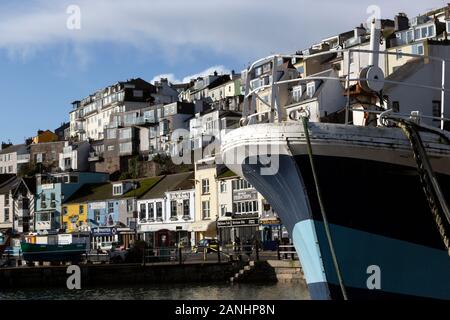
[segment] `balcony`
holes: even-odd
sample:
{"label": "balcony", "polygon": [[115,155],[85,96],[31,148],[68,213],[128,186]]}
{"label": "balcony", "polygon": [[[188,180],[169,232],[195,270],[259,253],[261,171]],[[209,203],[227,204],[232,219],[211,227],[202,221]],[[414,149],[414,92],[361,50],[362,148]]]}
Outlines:
{"label": "balcony", "polygon": [[120,121],[111,121],[111,122],[107,124],[106,128],[108,129],[112,129],[119,128],[124,126],[124,124],[122,120],[118,120]]}
{"label": "balcony", "polygon": [[30,161],[30,154],[21,154],[23,155],[18,155],[17,158],[17,162],[18,164],[29,163]]}
{"label": "balcony", "polygon": [[140,117],[136,117],[138,118],[134,118],[125,120],[125,126],[142,125],[146,125],[155,124],[156,122],[154,118]]}

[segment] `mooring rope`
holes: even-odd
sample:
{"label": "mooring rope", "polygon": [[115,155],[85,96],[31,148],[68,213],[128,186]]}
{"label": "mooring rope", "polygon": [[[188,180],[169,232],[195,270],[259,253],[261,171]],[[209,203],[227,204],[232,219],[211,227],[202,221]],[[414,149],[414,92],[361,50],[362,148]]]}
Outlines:
{"label": "mooring rope", "polygon": [[313,158],[313,154],[311,144],[308,128],[308,117],[301,117],[304,129],[304,132],[307,145],[308,154],[315,185],[318,200],[325,229],[326,234],[332,257],[334,266],[338,279],[340,287],[344,300],[348,300],[346,291],[338,262],[333,243],[325,210],[319,185],[318,178],[316,172]]}

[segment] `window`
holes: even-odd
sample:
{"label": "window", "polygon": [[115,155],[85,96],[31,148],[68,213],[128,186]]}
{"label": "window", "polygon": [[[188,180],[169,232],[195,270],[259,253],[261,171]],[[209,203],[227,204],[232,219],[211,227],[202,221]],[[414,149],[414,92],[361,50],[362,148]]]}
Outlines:
{"label": "window", "polygon": [[115,129],[108,129],[107,132],[106,137],[107,135],[107,139],[116,139],[117,137],[117,130]]}
{"label": "window", "polygon": [[131,153],[132,151],[132,142],[127,142],[129,143],[122,143],[119,145],[120,149],[120,153]]}
{"label": "window", "polygon": [[[441,101],[435,100],[433,101],[432,102],[432,113],[433,117],[441,117]],[[437,119],[433,119],[433,121],[440,121]]]}
{"label": "window", "polygon": [[406,42],[408,43],[412,43],[410,42],[414,41],[413,36],[413,31],[411,30],[409,31],[407,31],[406,34]]}
{"label": "window", "polygon": [[78,183],[78,176],[70,176],[70,183]]}
{"label": "window", "polygon": [[209,219],[210,217],[210,201],[202,201],[202,215],[203,219]]}
{"label": "window", "polygon": [[294,86],[292,90],[292,94],[294,102],[299,102],[301,100],[302,92],[302,86]]}
{"label": "window", "polygon": [[100,210],[96,209],[92,212],[94,212],[94,221],[98,223],[99,221],[100,223]]}
{"label": "window", "polygon": [[226,205],[221,205],[221,216],[226,216],[227,209]]}
{"label": "window", "polygon": [[262,70],[263,68],[262,72],[265,73],[269,72],[271,69],[271,65],[272,64],[268,63],[262,66]]}
{"label": "window", "polygon": [[183,215],[186,216],[190,216],[190,201],[189,199],[185,199],[184,201],[183,199]]}
{"label": "window", "polygon": [[421,38],[426,38],[427,36],[427,29],[428,31],[427,27],[425,27],[421,29]]}
{"label": "window", "polygon": [[152,220],[155,218],[154,215],[154,203],[150,203],[149,206],[148,211],[148,215],[149,219],[153,219]]}
{"label": "window", "polygon": [[145,203],[141,203],[143,204],[140,204],[140,217],[139,215],[140,220],[142,220],[146,219],[147,213],[147,205]]}
{"label": "window", "polygon": [[126,204],[127,202],[127,211],[129,212],[133,211],[133,199],[127,199]]}
{"label": "window", "polygon": [[107,150],[110,151],[114,151],[115,148],[114,145],[109,145],[111,146],[108,146]]}
{"label": "window", "polygon": [[141,90],[133,90],[133,96],[136,97],[143,97],[143,91]]}
{"label": "window", "polygon": [[254,200],[252,201],[245,201],[237,202],[233,203],[233,209],[234,213],[241,214],[254,214],[258,213],[258,201]]}
{"label": "window", "polygon": [[4,211],[4,221],[7,222],[10,220],[9,213],[9,211],[10,213],[9,208],[5,208]]}
{"label": "window", "polygon": [[416,44],[412,46],[412,54],[423,55],[424,50],[423,49],[423,44]]}
{"label": "window", "polygon": [[202,179],[202,194],[205,194],[209,193],[209,179]]}
{"label": "window", "polygon": [[177,201],[173,200],[171,202],[171,211],[170,215],[172,219],[173,218],[177,216]]}
{"label": "window", "polygon": [[434,37],[435,35],[435,26],[433,25],[429,26],[428,27],[428,37]]}
{"label": "window", "polygon": [[114,204],[113,202],[109,202],[108,205],[108,212],[109,214],[114,213]]}
{"label": "window", "polygon": [[220,184],[220,192],[223,193],[227,191],[226,181],[221,181]]}
{"label": "window", "polygon": [[120,130],[119,133],[119,139],[123,140],[127,139],[131,139],[132,137],[132,129],[130,128],[126,128],[128,129]]}
{"label": "window", "polygon": [[354,52],[349,52],[349,56],[350,64],[353,64],[354,62]]}
{"label": "window", "polygon": [[8,166],[8,172],[11,173],[13,172],[13,166]]}
{"label": "window", "polygon": [[263,70],[262,67],[259,67],[255,69],[255,76],[258,77],[262,74]]}
{"label": "window", "polygon": [[4,205],[5,207],[9,207],[10,203],[9,195],[7,193],[5,196]]}
{"label": "window", "polygon": [[402,53],[402,49],[396,49],[396,60],[400,60],[403,56]]}
{"label": "window", "polygon": [[252,188],[252,187],[247,181],[243,179],[238,179],[240,180],[234,180],[233,183],[233,190],[237,190],[246,189]]}
{"label": "window", "polygon": [[156,216],[158,220],[162,220],[162,202],[157,202],[156,205]]}
{"label": "window", "polygon": [[46,196],[44,192],[41,196],[41,206],[42,208],[46,208],[47,207],[46,202]]}
{"label": "window", "polygon": [[82,214],[84,214],[84,207],[85,206],[81,205],[79,207],[79,212],[80,216]]}
{"label": "window", "polygon": [[315,84],[315,82],[311,82],[307,84],[307,94],[311,99],[314,96],[316,87]]}
{"label": "window", "polygon": [[119,185],[114,185],[113,188],[113,194],[114,196],[121,195],[122,195],[123,186],[121,184]]}

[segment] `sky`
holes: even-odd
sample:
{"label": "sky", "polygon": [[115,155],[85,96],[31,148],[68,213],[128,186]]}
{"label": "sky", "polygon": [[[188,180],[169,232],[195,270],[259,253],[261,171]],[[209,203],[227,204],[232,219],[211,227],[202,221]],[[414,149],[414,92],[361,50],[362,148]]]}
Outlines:
{"label": "sky", "polygon": [[436,0],[275,0],[69,0],[0,0],[0,141],[23,143],[25,138],[35,135],[40,128],[53,130],[68,119],[72,101],[81,99],[101,88],[127,79],[139,77],[151,82],[163,76],[174,82],[186,81],[195,76],[214,72],[226,73],[232,70],[239,72],[254,60],[275,53],[293,53],[323,39],[338,33],[350,30],[367,20],[376,5],[382,18],[392,18],[397,12],[405,12],[411,17],[431,9],[445,6],[448,1]]}

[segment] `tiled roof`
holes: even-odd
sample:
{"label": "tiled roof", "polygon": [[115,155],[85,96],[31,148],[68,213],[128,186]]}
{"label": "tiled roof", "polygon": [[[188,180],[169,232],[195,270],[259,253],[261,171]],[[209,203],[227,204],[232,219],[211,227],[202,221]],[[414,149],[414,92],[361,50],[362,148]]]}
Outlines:
{"label": "tiled roof", "polygon": [[0,154],[7,154],[16,152],[21,148],[27,145],[23,144],[17,144],[19,145],[14,145],[1,150],[0,149]]}
{"label": "tiled roof", "polygon": [[168,175],[163,179],[156,186],[152,188],[141,197],[141,199],[151,199],[162,198],[167,191],[186,190],[193,189],[195,188],[194,179],[194,172],[190,171],[191,172],[180,173],[176,174]]}
{"label": "tiled roof", "polygon": [[162,180],[165,176],[160,176],[156,177],[132,180],[139,183],[139,187],[135,190],[131,190],[123,195],[119,196],[113,196],[113,183],[87,184],[81,188],[65,202],[67,204],[82,203],[106,200],[111,199],[117,199],[134,197],[139,198]]}

